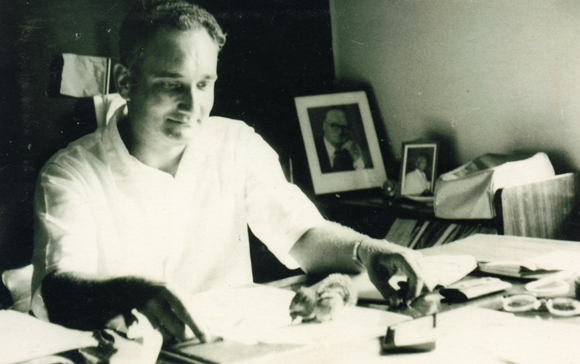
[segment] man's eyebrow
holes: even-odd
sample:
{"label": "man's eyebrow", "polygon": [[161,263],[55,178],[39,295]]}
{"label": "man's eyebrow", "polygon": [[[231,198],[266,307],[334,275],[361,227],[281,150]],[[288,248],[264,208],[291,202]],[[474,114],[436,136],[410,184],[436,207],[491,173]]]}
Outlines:
{"label": "man's eyebrow", "polygon": [[[181,78],[184,76],[180,74],[175,72],[161,71],[159,72],[154,72],[152,75],[153,78]],[[216,80],[218,75],[214,74],[207,74],[202,76],[202,78],[208,80]]]}

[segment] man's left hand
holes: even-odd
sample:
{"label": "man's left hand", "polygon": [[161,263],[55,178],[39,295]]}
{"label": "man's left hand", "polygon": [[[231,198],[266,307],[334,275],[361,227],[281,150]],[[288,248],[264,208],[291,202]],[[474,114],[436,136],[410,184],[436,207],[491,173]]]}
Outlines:
{"label": "man's left hand", "polygon": [[[424,271],[422,265],[422,255],[418,252],[383,241],[379,243],[371,245],[367,243],[360,248],[360,256],[367,269],[370,280],[384,297],[389,301],[392,307],[397,307],[404,303],[408,302],[421,294],[426,289]],[[392,277],[399,272],[402,272],[407,278],[407,284],[398,290],[391,286],[389,282]],[[380,243],[389,245],[384,247]]]}

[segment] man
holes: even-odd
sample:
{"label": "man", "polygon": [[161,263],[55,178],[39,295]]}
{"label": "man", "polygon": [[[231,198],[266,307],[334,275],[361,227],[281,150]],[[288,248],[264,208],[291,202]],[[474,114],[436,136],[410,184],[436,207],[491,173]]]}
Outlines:
{"label": "man", "polygon": [[403,188],[403,195],[420,195],[430,193],[430,188],[431,184],[427,179],[425,172],[428,162],[426,155],[421,155],[416,158],[415,163],[415,169],[411,172],[407,173],[405,177],[405,182]]}
{"label": "man", "polygon": [[246,225],[290,268],[300,268],[310,273],[341,271],[357,272],[366,267],[373,282],[386,297],[395,295],[387,280],[399,269],[408,276],[409,288],[406,298],[416,297],[424,286],[419,254],[386,242],[374,240],[339,225],[324,220],[312,204],[297,187],[286,182],[275,153],[253,130],[240,121],[208,116],[213,105],[218,53],[226,40],[216,20],[208,12],[182,0],[174,0],[135,8],[126,18],[120,30],[121,63],[113,68],[117,88],[127,105],[118,109],[107,125],[73,143],[53,156],[40,173],[36,193],[36,216],[33,289],[33,309],[36,315],[67,326],[82,329],[102,328],[113,318],[137,308],[165,338],[185,339],[187,325],[202,342],[210,335],[183,303],[183,296],[211,289],[235,286],[252,282]]}
{"label": "man", "polygon": [[331,109],[326,114],[323,124],[323,136],[315,140],[321,171],[324,173],[359,170],[366,168],[361,147],[357,141],[351,139],[350,126],[344,112],[339,109]]}

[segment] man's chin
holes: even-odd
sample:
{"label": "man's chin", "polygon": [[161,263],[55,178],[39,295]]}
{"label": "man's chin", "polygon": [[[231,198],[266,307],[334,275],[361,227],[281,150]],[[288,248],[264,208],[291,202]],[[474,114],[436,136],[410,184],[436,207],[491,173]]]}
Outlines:
{"label": "man's chin", "polygon": [[173,127],[166,129],[165,135],[174,142],[181,144],[186,144],[193,140],[196,134],[199,132],[200,126],[199,124],[183,124],[181,125],[177,125]]}

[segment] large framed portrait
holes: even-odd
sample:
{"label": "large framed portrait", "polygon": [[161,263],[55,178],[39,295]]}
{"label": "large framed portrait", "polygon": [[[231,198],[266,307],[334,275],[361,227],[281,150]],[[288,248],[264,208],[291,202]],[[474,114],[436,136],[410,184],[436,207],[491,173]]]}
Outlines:
{"label": "large framed portrait", "polygon": [[432,142],[405,142],[403,145],[403,156],[401,165],[400,184],[400,192],[402,196],[408,197],[414,199],[423,199],[428,200],[433,198],[434,187],[436,176],[438,152],[438,143]]}
{"label": "large framed portrait", "polygon": [[381,187],[387,178],[379,145],[366,94],[364,91],[296,97],[295,102],[314,188],[315,194],[323,194],[358,190]]}

